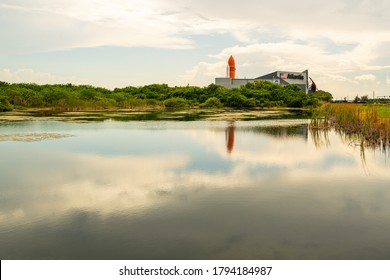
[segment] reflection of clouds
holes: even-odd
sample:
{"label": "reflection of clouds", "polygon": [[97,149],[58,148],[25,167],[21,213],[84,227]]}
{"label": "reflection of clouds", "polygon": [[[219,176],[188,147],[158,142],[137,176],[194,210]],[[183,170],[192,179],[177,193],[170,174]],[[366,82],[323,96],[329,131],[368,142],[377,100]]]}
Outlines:
{"label": "reflection of clouds", "polygon": [[5,221],[7,220],[24,218],[25,217],[25,213],[22,208],[17,208],[10,211],[0,211],[0,223]]}
{"label": "reflection of clouds", "polygon": [[[163,205],[156,203],[144,209],[142,214],[119,210],[109,213],[101,213],[99,206],[88,209],[72,209],[54,219],[49,216],[19,231],[5,232],[0,236],[2,247],[0,255],[3,259],[17,254],[13,249],[19,245],[24,249],[18,254],[19,258],[112,259],[278,259],[388,259],[390,225],[386,222],[390,214],[389,195],[385,182],[381,182],[374,187],[368,189],[356,180],[351,180],[354,188],[331,186],[324,181],[312,186],[309,182],[299,187],[305,191],[297,193],[295,188],[288,188],[281,182],[240,189],[205,189],[195,194],[194,189],[180,188],[176,198]],[[374,203],[378,208],[372,208]]]}
{"label": "reflection of clouds", "polygon": [[[0,222],[12,217],[6,222],[18,222],[18,220],[33,220],[50,213],[58,213],[72,209],[94,209],[103,214],[107,214],[118,211],[139,211],[165,203],[170,199],[180,196],[195,193],[204,188],[232,188],[251,184],[251,178],[245,178],[244,170],[239,167],[233,168],[229,174],[222,172],[211,173],[204,171],[186,169],[190,159],[187,155],[125,156],[103,156],[87,154],[55,154],[41,155],[41,161],[36,161],[35,157],[26,157],[23,166],[16,172],[23,173],[23,177],[13,178],[12,183],[21,192],[8,198],[9,202],[6,208],[1,209]],[[22,212],[26,215],[15,215]]]}
{"label": "reflection of clouds", "polygon": [[[63,162],[56,168],[50,167],[54,163],[50,157],[48,161],[41,161],[40,165],[23,170],[23,178],[14,178],[13,184],[22,188],[23,194],[15,197],[15,205],[23,205],[25,215],[13,215],[16,209],[10,209],[6,212],[2,211],[0,216],[12,216],[16,218],[26,218],[30,219],[48,212],[82,208],[88,209],[97,208],[103,213],[107,213],[117,209],[123,209],[142,208],[155,202],[157,193],[171,188],[177,177],[176,171],[186,165],[189,160],[184,156],[177,156],[171,155],[163,156],[138,156],[124,157],[100,156],[96,155],[58,154],[54,162]],[[51,170],[48,175],[47,170]]]}
{"label": "reflection of clouds", "polygon": [[[96,209],[103,214],[118,211],[141,211],[180,197],[197,194],[203,190],[254,187],[282,184],[287,187],[303,188],[310,182],[344,183],[348,185],[356,178],[366,181],[366,174],[359,168],[360,160],[359,152],[347,146],[335,135],[330,132],[331,146],[326,149],[317,149],[313,139],[309,136],[308,142],[295,138],[276,139],[272,136],[250,132],[250,130],[236,130],[234,151],[231,155],[226,154],[225,132],[223,128],[215,128],[186,130],[185,133],[195,140],[191,145],[199,145],[219,159],[216,163],[229,162],[233,163],[229,168],[212,171],[194,168],[190,165],[193,155],[190,150],[186,153],[163,155],[114,156],[110,155],[49,153],[24,157],[21,165],[13,167],[12,162],[4,169],[3,182],[10,188],[17,189],[20,193],[9,195],[7,204],[0,205],[1,217],[10,217],[14,220],[35,218],[49,212],[65,211],[69,209]],[[371,160],[372,156],[370,153],[368,160],[376,180],[390,178],[386,165]],[[23,212],[25,215],[14,214]],[[23,174],[22,178],[16,175]],[[2,218],[3,222],[8,219]]]}
{"label": "reflection of clouds", "polygon": [[[138,155],[117,156],[112,154],[76,153],[45,149],[27,154],[23,152],[0,162],[3,167],[0,173],[2,179],[0,213],[0,243],[2,250],[0,257],[7,256],[4,252],[13,252],[13,247],[24,246],[28,258],[55,257],[90,259],[93,251],[96,258],[172,258],[255,258],[308,258],[386,258],[390,226],[387,222],[390,215],[389,168],[371,152],[367,153],[367,162],[374,171],[368,178],[360,167],[359,148],[347,146],[335,133],[328,133],[330,145],[319,149],[310,135],[307,141],[297,138],[280,138],[244,129],[235,128],[234,152],[229,156],[226,152],[225,127],[195,128],[173,132],[169,138],[187,141],[189,145],[177,152],[170,149],[165,155],[163,150],[178,143],[159,142],[161,150],[148,154],[146,150]],[[201,157],[214,158],[217,165],[232,164],[225,168],[217,168],[211,171],[192,165],[201,150]],[[111,139],[104,141],[96,139],[101,145],[112,145]],[[385,244],[383,250],[379,249],[378,244]],[[186,134],[181,139],[175,133]],[[365,250],[355,244],[364,244]],[[30,146],[36,143],[21,143]]]}
{"label": "reflection of clouds", "polygon": [[[304,178],[313,177],[319,177],[323,178],[334,175],[338,177],[355,176],[366,176],[361,158],[359,147],[346,145],[344,141],[334,132],[329,132],[326,140],[328,144],[323,147],[318,145],[319,140],[313,134],[308,135],[308,141],[300,141],[299,138],[293,137],[273,138],[275,137],[262,133],[254,133],[249,130],[240,130],[239,125],[235,130],[234,152],[227,156],[225,147],[222,142],[223,137],[220,130],[205,130],[191,131],[191,136],[199,143],[207,147],[207,149],[216,151],[220,157],[235,162],[235,168],[244,169],[252,169],[257,166],[260,171],[265,168],[279,170],[283,170],[283,176],[300,177]],[[386,157],[377,156],[375,152],[370,151],[367,156],[368,160],[367,164],[376,176],[388,178],[388,166],[386,166]],[[355,168],[360,165],[362,168]]]}

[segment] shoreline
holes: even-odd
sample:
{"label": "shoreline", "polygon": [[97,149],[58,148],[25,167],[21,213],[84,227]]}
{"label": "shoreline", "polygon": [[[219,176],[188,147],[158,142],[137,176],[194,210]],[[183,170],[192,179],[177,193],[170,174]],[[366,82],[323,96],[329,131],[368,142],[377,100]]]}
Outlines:
{"label": "shoreline", "polygon": [[76,110],[58,110],[58,108],[35,108],[15,109],[12,111],[0,113],[0,122],[23,121],[41,120],[42,121],[67,121],[74,122],[103,121],[107,120],[120,121],[137,121],[160,120],[184,121],[199,120],[225,120],[227,121],[275,118],[304,114],[309,114],[312,109],[298,108],[245,108],[239,109],[227,108],[211,109],[203,108],[179,108],[143,107],[141,108],[84,108]]}

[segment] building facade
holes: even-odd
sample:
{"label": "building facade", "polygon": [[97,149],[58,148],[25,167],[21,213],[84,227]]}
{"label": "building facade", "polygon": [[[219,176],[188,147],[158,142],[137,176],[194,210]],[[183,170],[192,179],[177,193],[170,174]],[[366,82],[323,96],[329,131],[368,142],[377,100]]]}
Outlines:
{"label": "building facade", "polygon": [[309,79],[308,70],[302,72],[280,71],[276,71],[256,78],[246,79],[248,78],[243,79],[226,77],[220,78],[215,78],[215,84],[223,86],[227,88],[238,88],[248,83],[259,81],[267,81],[284,86],[290,84],[294,84],[300,87],[304,93],[309,93]]}
{"label": "building facade", "polygon": [[303,92],[308,93],[313,92],[317,89],[313,81],[312,84],[309,88],[309,79],[308,70],[301,72],[281,71],[277,71],[255,78],[245,79],[235,78],[235,71],[236,71],[234,58],[231,55],[228,61],[227,72],[227,77],[215,78],[215,84],[220,85],[226,88],[238,88],[248,83],[259,81],[267,81],[284,86],[290,84],[294,84],[301,88]]}

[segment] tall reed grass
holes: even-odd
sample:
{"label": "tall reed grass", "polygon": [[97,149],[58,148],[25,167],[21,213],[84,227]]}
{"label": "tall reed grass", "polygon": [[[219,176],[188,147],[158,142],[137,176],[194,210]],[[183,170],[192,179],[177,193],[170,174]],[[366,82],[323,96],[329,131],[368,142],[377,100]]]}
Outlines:
{"label": "tall reed grass", "polygon": [[[352,104],[325,104],[314,112],[310,125],[312,129],[328,129],[333,128],[349,135],[356,135],[365,141],[366,144],[373,145],[383,144],[388,145],[390,144],[390,117],[387,117],[387,113],[390,112],[390,107],[383,108],[373,105],[367,106]],[[381,110],[380,115],[378,107]]]}

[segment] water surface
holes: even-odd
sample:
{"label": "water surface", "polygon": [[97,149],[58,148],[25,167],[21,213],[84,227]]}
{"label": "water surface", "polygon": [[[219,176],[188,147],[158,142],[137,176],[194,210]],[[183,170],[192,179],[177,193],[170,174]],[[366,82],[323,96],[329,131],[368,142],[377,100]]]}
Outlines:
{"label": "water surface", "polygon": [[196,121],[184,122],[172,121],[71,123],[52,121],[0,122],[0,259],[390,259],[390,158],[388,149],[365,149],[333,132],[325,134],[308,130],[308,120],[276,119],[249,121]]}

